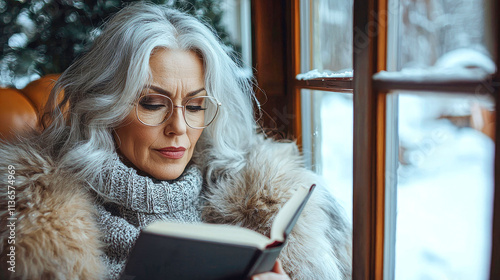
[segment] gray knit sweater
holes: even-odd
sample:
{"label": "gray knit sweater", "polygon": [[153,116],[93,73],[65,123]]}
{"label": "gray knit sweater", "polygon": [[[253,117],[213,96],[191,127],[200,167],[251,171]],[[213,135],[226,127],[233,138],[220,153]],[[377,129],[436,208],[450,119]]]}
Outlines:
{"label": "gray knit sweater", "polygon": [[161,181],[145,176],[138,175],[135,169],[127,167],[117,156],[104,167],[104,185],[99,188],[103,191],[98,196],[96,204],[99,213],[98,224],[103,234],[104,250],[104,260],[109,270],[109,279],[118,279],[123,270],[127,258],[141,230],[150,223],[159,220],[164,220],[191,223],[201,221],[199,199],[203,182],[200,170],[194,165],[188,166],[185,171],[178,179],[170,181]]}

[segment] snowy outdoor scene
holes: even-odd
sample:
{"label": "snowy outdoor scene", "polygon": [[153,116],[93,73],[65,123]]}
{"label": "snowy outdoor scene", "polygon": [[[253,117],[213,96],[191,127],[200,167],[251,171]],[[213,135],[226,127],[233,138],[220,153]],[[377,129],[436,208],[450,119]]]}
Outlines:
{"label": "snowy outdoor scene", "polygon": [[[396,205],[395,264],[394,279],[413,280],[436,280],[447,279],[460,280],[489,279],[491,240],[494,144],[491,138],[490,117],[494,109],[494,99],[472,92],[468,95],[408,92],[390,94],[397,101],[390,107],[397,112],[394,127],[389,128],[388,134],[396,137],[399,146],[386,147],[398,155],[396,174],[388,174],[396,180],[397,201],[393,201]],[[396,52],[388,54],[393,61],[394,69],[376,74],[375,79],[389,79],[401,81],[451,81],[480,80],[497,71],[485,43],[483,0],[402,0],[389,2],[389,11],[397,21],[392,21],[398,28],[394,45]],[[317,115],[313,121],[313,142],[317,145],[313,168],[322,172],[336,198],[343,204],[352,220],[353,94],[311,91],[314,96],[310,114]],[[352,53],[352,38],[344,32],[352,23],[352,1],[315,1],[313,13],[319,17],[311,29],[313,53],[309,70],[299,75],[297,79],[310,79],[324,77],[349,77],[353,75],[351,58],[342,54]]]}
{"label": "snowy outdoor scene", "polygon": [[[469,127],[458,127],[447,119],[440,119],[434,114],[442,110],[460,110],[471,101],[466,98],[440,98],[444,107],[435,110],[429,109],[430,105],[438,103],[433,96],[425,97],[407,94],[399,96],[399,137],[405,162],[399,164],[397,190],[396,268],[395,279],[488,279],[489,265],[492,202],[494,142],[482,133]],[[328,93],[323,95],[321,107],[322,131],[322,171],[334,194],[352,218],[352,120],[353,108],[352,99],[346,94]]]}

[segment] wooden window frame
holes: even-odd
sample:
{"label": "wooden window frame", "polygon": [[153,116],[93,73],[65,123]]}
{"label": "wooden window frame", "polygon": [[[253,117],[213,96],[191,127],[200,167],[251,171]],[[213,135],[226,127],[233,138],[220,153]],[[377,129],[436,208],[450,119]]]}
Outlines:
{"label": "wooden window frame", "polygon": [[[326,78],[302,81],[295,78],[300,71],[300,0],[252,0],[253,65],[256,71],[256,78],[261,90],[266,93],[268,102],[263,104],[262,109],[268,113],[264,116],[263,125],[277,128],[278,132],[295,138],[300,147],[301,141],[301,122],[300,93],[301,89],[308,89],[339,92],[353,92],[354,122],[353,205],[353,279],[384,279],[385,196],[386,116],[386,98],[389,91],[396,90],[432,91],[455,94],[460,93],[480,92],[489,94],[495,99],[496,109],[496,118],[495,147],[499,147],[500,135],[500,102],[499,94],[500,76],[499,70],[490,80],[476,82],[457,82],[453,84],[438,82],[415,83],[373,79],[374,73],[386,69],[387,29],[387,0],[354,0],[353,40],[361,36],[366,39],[361,49],[358,45],[353,58],[354,78]],[[500,279],[500,266],[493,265],[500,263],[500,149],[495,149],[494,174],[494,201],[490,274],[490,279]],[[500,10],[498,1],[492,1],[489,18],[493,23],[490,33],[495,35],[490,42],[496,52],[496,66],[500,67],[500,44],[498,36],[500,21]],[[262,94],[258,94],[260,100],[265,99]]]}
{"label": "wooden window frame", "polygon": [[[497,121],[500,115],[499,87],[500,83],[499,71],[492,78],[484,81],[447,83],[443,82],[419,82],[390,80],[386,79],[382,81],[373,79],[373,75],[377,72],[386,69],[387,13],[387,0],[355,0],[354,5],[354,39],[361,35],[360,32],[366,32],[367,41],[364,48],[358,48],[354,55],[354,114],[354,132],[353,235],[353,279],[384,279],[384,260],[385,184],[386,104],[385,100],[388,93],[393,90],[411,90],[423,92],[429,91],[447,93],[455,95],[461,93],[483,93],[491,95],[495,99]],[[500,150],[495,148],[494,208],[493,212],[492,243],[490,266],[490,279],[500,279],[500,267],[494,264],[500,263],[500,186]],[[498,33],[500,22],[497,17],[491,33],[497,36],[493,40],[496,51],[496,66],[500,65],[500,53]],[[497,1],[491,1],[491,14],[497,15],[499,10]],[[495,147],[499,144],[499,124],[496,120]]]}

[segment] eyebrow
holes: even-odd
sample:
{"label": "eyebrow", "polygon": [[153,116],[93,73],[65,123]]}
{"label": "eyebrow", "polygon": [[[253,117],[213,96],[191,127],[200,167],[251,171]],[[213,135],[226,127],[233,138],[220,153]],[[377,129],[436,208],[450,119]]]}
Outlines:
{"label": "eyebrow", "polygon": [[[151,85],[153,86],[146,87],[143,89],[151,89],[158,93],[172,97],[173,95],[172,93],[159,87],[155,86]],[[205,88],[202,88],[197,90],[187,93],[186,97],[192,97],[196,95],[202,91],[206,89]]]}

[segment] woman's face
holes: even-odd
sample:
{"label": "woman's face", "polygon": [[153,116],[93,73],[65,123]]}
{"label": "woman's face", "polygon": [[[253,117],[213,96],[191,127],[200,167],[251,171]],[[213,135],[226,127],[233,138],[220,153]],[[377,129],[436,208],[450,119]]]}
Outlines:
{"label": "woman's face", "polygon": [[[174,108],[171,117],[161,125],[152,127],[145,125],[138,120],[134,108],[120,126],[116,127],[114,136],[118,148],[118,152],[128,160],[130,164],[140,171],[160,180],[170,180],[178,178],[183,172],[192,157],[195,146],[203,130],[190,128],[184,120],[182,108]],[[184,105],[186,100],[195,96],[206,95],[204,80],[203,64],[201,60],[194,52],[190,51],[163,49],[157,49],[150,59],[150,67],[153,79],[150,87],[144,89],[143,94],[162,94],[170,97],[174,105]]]}

